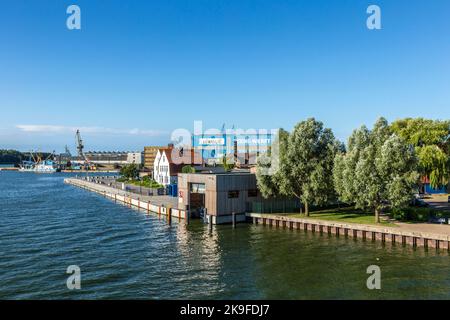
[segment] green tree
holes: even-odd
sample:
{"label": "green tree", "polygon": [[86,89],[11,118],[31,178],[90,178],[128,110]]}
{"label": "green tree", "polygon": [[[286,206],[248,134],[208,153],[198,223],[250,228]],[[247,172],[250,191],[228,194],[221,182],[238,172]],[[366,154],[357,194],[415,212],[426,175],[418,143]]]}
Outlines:
{"label": "green tree", "polygon": [[26,156],[22,153],[18,151],[14,150],[10,150],[0,149],[0,163],[7,164],[13,164],[17,165],[21,163],[22,161],[26,159]]}
{"label": "green tree", "polygon": [[326,203],[334,197],[334,191],[332,175],[334,157],[337,151],[338,144],[330,128],[323,128],[323,123],[312,118],[297,124],[289,137],[286,149],[280,156],[280,170],[281,178],[280,185],[282,194],[299,198],[305,209],[305,215],[309,217],[309,205],[322,205]]}
{"label": "green tree", "polygon": [[448,183],[450,175],[450,171],[449,156],[441,149],[436,145],[429,145],[421,147],[415,147],[419,158],[419,168],[422,176],[426,176],[429,178],[430,184],[433,188],[438,188]]}
{"label": "green tree", "polygon": [[335,156],[333,173],[335,189],[342,201],[355,204],[356,208],[373,210],[375,214],[375,221],[379,222],[379,214],[387,204],[395,208],[405,206],[412,198],[418,175],[416,171],[417,161],[414,150],[400,137],[392,133],[388,123],[384,118],[379,118],[371,132],[364,126],[354,131],[349,139],[347,153],[340,152]]}
{"label": "green tree", "polygon": [[263,170],[262,159],[257,170],[258,185],[262,190],[263,196],[272,195],[280,195],[298,198],[305,207],[305,215],[309,216],[309,205],[321,205],[325,203],[333,197],[334,193],[332,174],[333,160],[338,148],[338,145],[331,130],[323,127],[323,123],[311,118],[297,124],[291,133],[286,137],[286,133],[282,132],[280,136],[279,164],[271,179],[268,178],[264,179],[258,173],[258,169]]}
{"label": "green tree", "polygon": [[137,180],[139,177],[139,166],[135,164],[130,164],[123,166],[120,170],[120,175],[124,178],[128,180]]}
{"label": "green tree", "polygon": [[414,146],[419,159],[419,171],[421,175],[429,178],[431,186],[435,188],[445,185],[449,182],[450,172],[450,120],[444,121],[419,118],[407,118],[396,121],[392,123],[392,130],[406,141]]}
{"label": "green tree", "polygon": [[280,185],[281,174],[279,169],[281,153],[285,151],[289,134],[288,132],[281,128],[273,140],[272,145],[267,153],[261,154],[257,159],[256,173],[257,181],[257,186],[264,198],[275,197],[281,196]]}

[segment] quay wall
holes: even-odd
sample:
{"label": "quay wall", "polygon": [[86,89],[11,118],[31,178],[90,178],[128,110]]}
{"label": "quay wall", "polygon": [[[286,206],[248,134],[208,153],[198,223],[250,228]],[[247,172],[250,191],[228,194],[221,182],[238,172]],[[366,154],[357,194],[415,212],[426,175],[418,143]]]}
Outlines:
{"label": "quay wall", "polygon": [[116,202],[120,202],[131,207],[135,207],[146,210],[146,211],[168,216],[170,218],[186,219],[188,213],[186,210],[175,208],[171,208],[170,205],[158,204],[153,203],[150,201],[141,199],[138,194],[134,194],[130,193],[126,194],[122,194],[120,191],[110,187],[92,182],[75,178],[66,178],[63,182],[93,192],[97,193]]}
{"label": "quay wall", "polygon": [[330,234],[358,239],[375,241],[388,242],[404,245],[410,245],[414,247],[420,247],[441,249],[450,251],[450,236],[444,235],[419,232],[408,232],[395,230],[395,227],[383,227],[355,224],[349,224],[306,218],[297,218],[279,215],[254,213],[247,213],[247,218],[251,220],[254,224],[260,224],[266,226],[281,228],[297,229],[314,232]]}

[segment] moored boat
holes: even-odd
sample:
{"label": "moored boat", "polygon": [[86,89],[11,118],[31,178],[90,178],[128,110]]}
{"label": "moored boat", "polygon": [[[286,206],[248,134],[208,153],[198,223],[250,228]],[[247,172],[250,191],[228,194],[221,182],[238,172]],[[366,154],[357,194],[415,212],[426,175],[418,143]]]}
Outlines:
{"label": "moored boat", "polygon": [[53,173],[57,172],[57,167],[54,162],[55,161],[49,160],[50,156],[47,159],[43,160],[38,156],[38,158],[34,157],[33,153],[30,153],[30,160],[26,161],[22,161],[22,163],[20,166],[19,171],[22,172],[46,173]]}

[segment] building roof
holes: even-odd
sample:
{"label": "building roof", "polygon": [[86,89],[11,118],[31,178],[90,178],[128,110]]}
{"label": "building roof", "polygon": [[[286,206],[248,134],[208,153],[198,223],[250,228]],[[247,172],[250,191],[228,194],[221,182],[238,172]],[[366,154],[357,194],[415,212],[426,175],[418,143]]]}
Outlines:
{"label": "building roof", "polygon": [[[222,167],[222,171],[216,170],[207,170],[194,173],[180,173],[182,174],[201,175],[218,175],[222,176],[229,175],[229,176],[236,175],[256,175],[248,170],[236,169],[234,169],[230,171],[224,171]],[[212,169],[215,167],[205,167],[205,169]]]}
{"label": "building roof", "polygon": [[178,148],[174,148],[168,147],[170,148],[163,148],[158,150],[163,154],[165,154],[170,164],[175,164],[172,158],[173,155],[177,154],[177,161],[176,165],[194,165],[203,164],[203,162],[201,154],[197,152],[193,149],[186,150]]}

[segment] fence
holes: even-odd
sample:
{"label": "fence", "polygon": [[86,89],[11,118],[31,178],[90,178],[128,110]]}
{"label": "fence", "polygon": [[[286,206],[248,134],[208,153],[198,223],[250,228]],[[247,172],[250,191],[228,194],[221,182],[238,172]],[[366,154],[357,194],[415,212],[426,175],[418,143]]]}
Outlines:
{"label": "fence", "polygon": [[256,201],[247,203],[247,211],[255,213],[292,213],[299,212],[300,208],[300,201],[292,199],[269,199],[271,200]]}

